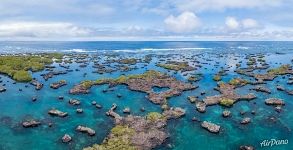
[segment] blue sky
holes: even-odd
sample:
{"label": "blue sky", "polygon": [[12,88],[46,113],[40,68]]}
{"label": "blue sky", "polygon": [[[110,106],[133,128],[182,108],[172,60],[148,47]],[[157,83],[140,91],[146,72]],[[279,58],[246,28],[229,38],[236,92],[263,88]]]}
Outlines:
{"label": "blue sky", "polygon": [[21,0],[0,0],[0,40],[293,40],[293,0]]}

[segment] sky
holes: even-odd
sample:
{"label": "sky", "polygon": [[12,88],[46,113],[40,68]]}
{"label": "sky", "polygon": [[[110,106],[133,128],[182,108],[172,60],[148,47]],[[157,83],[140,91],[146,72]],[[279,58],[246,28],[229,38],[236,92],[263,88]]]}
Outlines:
{"label": "sky", "polygon": [[57,40],[65,41],[70,40],[93,41],[97,40],[101,41],[116,40],[122,41],[159,40],[177,41],[185,40],[199,41],[238,40],[246,40],[250,41],[257,40],[293,40],[293,0],[20,0],[0,0],[0,40],[18,41],[27,40]]}

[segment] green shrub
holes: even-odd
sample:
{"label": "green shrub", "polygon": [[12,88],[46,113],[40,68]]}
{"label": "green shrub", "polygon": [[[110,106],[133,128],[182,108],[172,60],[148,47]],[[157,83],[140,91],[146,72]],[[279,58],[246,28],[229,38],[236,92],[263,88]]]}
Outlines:
{"label": "green shrub", "polygon": [[221,76],[219,75],[215,75],[213,78],[214,81],[220,81],[221,80]]}
{"label": "green shrub", "polygon": [[236,86],[243,86],[249,83],[248,81],[240,78],[234,78],[230,80],[229,83],[230,84]]}
{"label": "green shrub", "polygon": [[31,74],[27,71],[22,71],[24,70],[20,71],[16,71],[13,76],[13,79],[20,82],[28,82],[32,80]]}
{"label": "green shrub", "polygon": [[137,60],[135,58],[132,58],[128,59],[123,59],[119,60],[120,63],[133,65],[137,63]]}
{"label": "green shrub", "polygon": [[234,104],[234,100],[226,98],[222,98],[220,101],[220,105],[228,107],[232,106]]}
{"label": "green shrub", "polygon": [[85,150],[135,150],[136,148],[131,143],[131,138],[135,132],[135,130],[131,128],[127,127],[129,126],[116,125],[115,127],[111,129],[111,136],[108,136],[108,138],[106,138],[102,144],[98,145],[99,144],[94,144],[93,146],[82,149]]}
{"label": "green shrub", "polygon": [[281,75],[286,74],[288,70],[290,67],[290,65],[286,64],[288,65],[281,65],[280,67],[273,69],[268,70],[268,73],[274,75]]}
{"label": "green shrub", "polygon": [[89,80],[84,80],[86,81],[82,81],[81,85],[87,89],[91,87],[91,86],[95,83]]}
{"label": "green shrub", "polygon": [[117,136],[118,136],[127,135],[125,134],[129,135],[133,135],[135,133],[134,129],[127,127],[129,126],[116,125],[115,127],[111,129],[111,133]]}
{"label": "green shrub", "polygon": [[147,119],[147,120],[154,121],[156,121],[160,119],[163,119],[163,115],[157,112],[150,112],[149,114],[148,112]]}
{"label": "green shrub", "polygon": [[53,53],[47,53],[49,54],[35,55],[31,54],[23,55],[16,55],[0,56],[0,73],[5,74],[17,81],[24,82],[30,81],[32,77],[31,76],[29,72],[26,71],[30,70],[34,72],[43,70],[46,67],[44,66],[52,63],[52,58],[59,58],[59,59],[63,57],[63,54]]}

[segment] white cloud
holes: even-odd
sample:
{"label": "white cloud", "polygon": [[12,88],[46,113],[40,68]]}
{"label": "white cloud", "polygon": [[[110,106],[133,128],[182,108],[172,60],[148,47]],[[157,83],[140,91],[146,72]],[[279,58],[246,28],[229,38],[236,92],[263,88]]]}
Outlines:
{"label": "white cloud", "polygon": [[88,36],[91,32],[91,30],[87,28],[84,28],[76,26],[70,23],[56,22],[46,22],[48,23],[40,22],[1,22],[0,25],[0,37],[9,37],[11,38],[16,37],[45,38],[58,37],[56,38],[65,37],[71,37]]}
{"label": "white cloud", "polygon": [[238,29],[240,25],[239,26],[239,22],[235,19],[237,18],[231,17],[226,17],[226,21],[225,22],[226,26],[230,29],[234,29],[232,30]]}
{"label": "white cloud", "polygon": [[180,15],[176,17],[172,15],[168,16],[164,21],[165,25],[166,25],[167,29],[173,32],[180,33],[184,33],[193,31],[199,27],[200,25],[201,24],[199,19],[194,13],[190,12],[184,12],[180,14]]}
{"label": "white cloud", "polygon": [[242,20],[242,25],[244,29],[253,29],[258,28],[261,26],[259,24],[256,20],[249,18],[245,19]]}
{"label": "white cloud", "polygon": [[19,1],[15,0],[1,0],[0,5],[0,17],[9,17],[13,16],[13,17],[17,16],[17,17],[21,16],[24,17],[33,16],[35,17],[39,15],[37,14],[42,14],[42,18],[44,16],[55,14],[56,14],[56,18],[62,17],[71,14],[69,15],[87,16],[85,17],[92,16],[90,17],[97,16],[101,16],[114,14],[115,10],[111,5],[101,1],[101,2],[92,1],[72,0],[24,0],[20,3]]}
{"label": "white cloud", "polygon": [[174,4],[177,8],[178,9],[182,11],[214,11],[212,10],[216,11],[228,9],[239,8],[261,8],[276,7],[281,5],[284,0],[176,0],[174,1],[170,1],[171,3],[175,3]]}
{"label": "white cloud", "polygon": [[247,18],[240,20],[238,20],[234,17],[226,17],[225,23],[227,28],[231,30],[240,30],[238,31],[244,30],[248,30],[257,29],[261,28],[261,25],[255,20],[251,18]]}

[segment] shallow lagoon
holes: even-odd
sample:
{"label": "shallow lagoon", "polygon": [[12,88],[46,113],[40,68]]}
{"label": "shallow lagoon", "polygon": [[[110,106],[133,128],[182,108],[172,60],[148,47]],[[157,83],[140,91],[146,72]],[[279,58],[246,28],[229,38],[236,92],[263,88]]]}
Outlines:
{"label": "shallow lagoon", "polygon": [[[106,54],[113,53],[123,57],[143,58],[146,54],[154,54],[152,61],[144,67],[144,63],[136,63],[137,69],[126,72],[117,71],[112,73],[97,74],[93,73],[92,62],[85,68],[79,68],[77,63],[70,64],[70,69],[75,70],[64,75],[55,76],[46,81],[39,75],[47,71],[34,73],[33,77],[44,83],[44,88],[39,91],[35,90],[33,86],[23,83],[12,84],[13,80],[1,75],[7,91],[0,94],[0,129],[0,149],[37,149],[53,149],[79,149],[97,143],[101,143],[113,126],[113,120],[104,114],[115,102],[118,106],[118,113],[122,115],[123,108],[129,107],[133,115],[145,115],[149,112],[156,111],[161,112],[160,106],[151,103],[146,97],[146,93],[131,91],[124,85],[115,86],[113,91],[101,92],[109,87],[105,85],[92,87],[88,95],[72,95],[68,94],[69,89],[83,80],[93,80],[101,78],[115,78],[123,74],[138,74],[143,73],[148,69],[152,69],[167,73],[182,81],[187,81],[187,76],[180,72],[169,71],[154,65],[162,58],[157,58],[156,55],[165,55],[164,60],[169,59],[179,61],[197,60],[202,63],[202,67],[186,73],[202,73],[201,79],[193,84],[200,86],[197,89],[183,92],[182,95],[168,99],[169,106],[178,106],[186,109],[186,115],[182,118],[169,121],[167,128],[171,137],[162,145],[156,149],[236,149],[241,145],[252,145],[260,150],[260,144],[263,140],[278,139],[288,139],[290,144],[270,147],[270,149],[282,150],[292,148],[293,113],[291,111],[293,107],[292,97],[284,92],[276,90],[276,84],[280,84],[289,89],[293,89],[292,85],[286,83],[289,77],[286,75],[277,77],[274,81],[268,81],[265,86],[271,90],[272,94],[250,91],[251,85],[247,85],[236,90],[239,94],[252,92],[257,95],[257,99],[250,101],[239,101],[232,108],[228,108],[232,114],[232,118],[222,118],[222,112],[225,108],[217,105],[208,107],[205,113],[196,112],[195,106],[188,101],[187,97],[193,95],[202,99],[207,96],[216,95],[220,93],[212,89],[218,85],[212,78],[223,67],[229,70],[221,79],[226,82],[235,77],[240,77],[251,80],[252,78],[235,73],[236,63],[242,60],[242,67],[246,67],[245,57],[249,54],[262,53],[271,68],[277,67],[283,64],[292,64],[293,53],[290,42],[278,43],[252,43],[209,43],[178,43],[160,43],[169,47],[160,47],[158,43],[144,43],[144,48],[151,46],[159,50],[148,51],[103,51],[91,52],[96,47],[91,47],[89,54],[101,56],[101,62]],[[212,134],[202,128],[199,122],[190,121],[193,117],[219,124],[224,129],[218,134]],[[276,112],[273,107],[264,104],[264,99],[274,97],[283,99],[286,104],[283,108],[281,113]],[[43,124],[39,127],[26,129],[21,126],[21,122],[29,117],[41,120]],[[81,124],[91,127],[96,131],[96,135],[92,137],[75,131],[76,126]],[[69,116],[65,118],[51,117],[46,113],[53,107],[68,112]],[[69,84],[56,90],[50,88],[49,84],[64,79]],[[61,138],[65,133],[70,134],[73,140],[70,144],[61,143]],[[69,98],[76,98],[81,100],[81,106],[75,107],[68,104]],[[239,122],[243,116],[251,117],[252,121],[249,125],[241,125]],[[213,49],[194,49],[179,51],[183,46],[196,46]],[[97,109],[91,105],[92,99],[103,105],[103,109]],[[123,48],[123,43],[115,43],[120,49],[127,49],[132,48],[128,42]],[[267,120],[271,115],[279,118],[275,124]],[[84,109],[84,114],[78,114],[74,111],[79,107]],[[65,70],[55,63],[56,70]],[[38,97],[36,102],[30,101],[33,96]],[[52,127],[47,126],[48,121],[54,123]],[[64,96],[64,100],[58,100],[59,95]],[[240,115],[240,111],[247,111],[244,115]],[[140,111],[141,106],[145,108],[145,112]],[[251,114],[252,109],[256,111],[256,115]],[[173,47],[177,50],[164,50]],[[75,45],[77,50],[83,46]],[[201,95],[201,91],[205,91],[206,95]],[[219,61],[218,67],[213,66]],[[118,92],[123,98],[117,97]],[[135,44],[141,47],[141,42]],[[69,46],[63,43],[64,48]],[[246,46],[250,49],[242,49]],[[19,87],[24,91],[18,91]],[[281,50],[282,54],[276,53]],[[91,43],[95,46],[100,45]]]}

